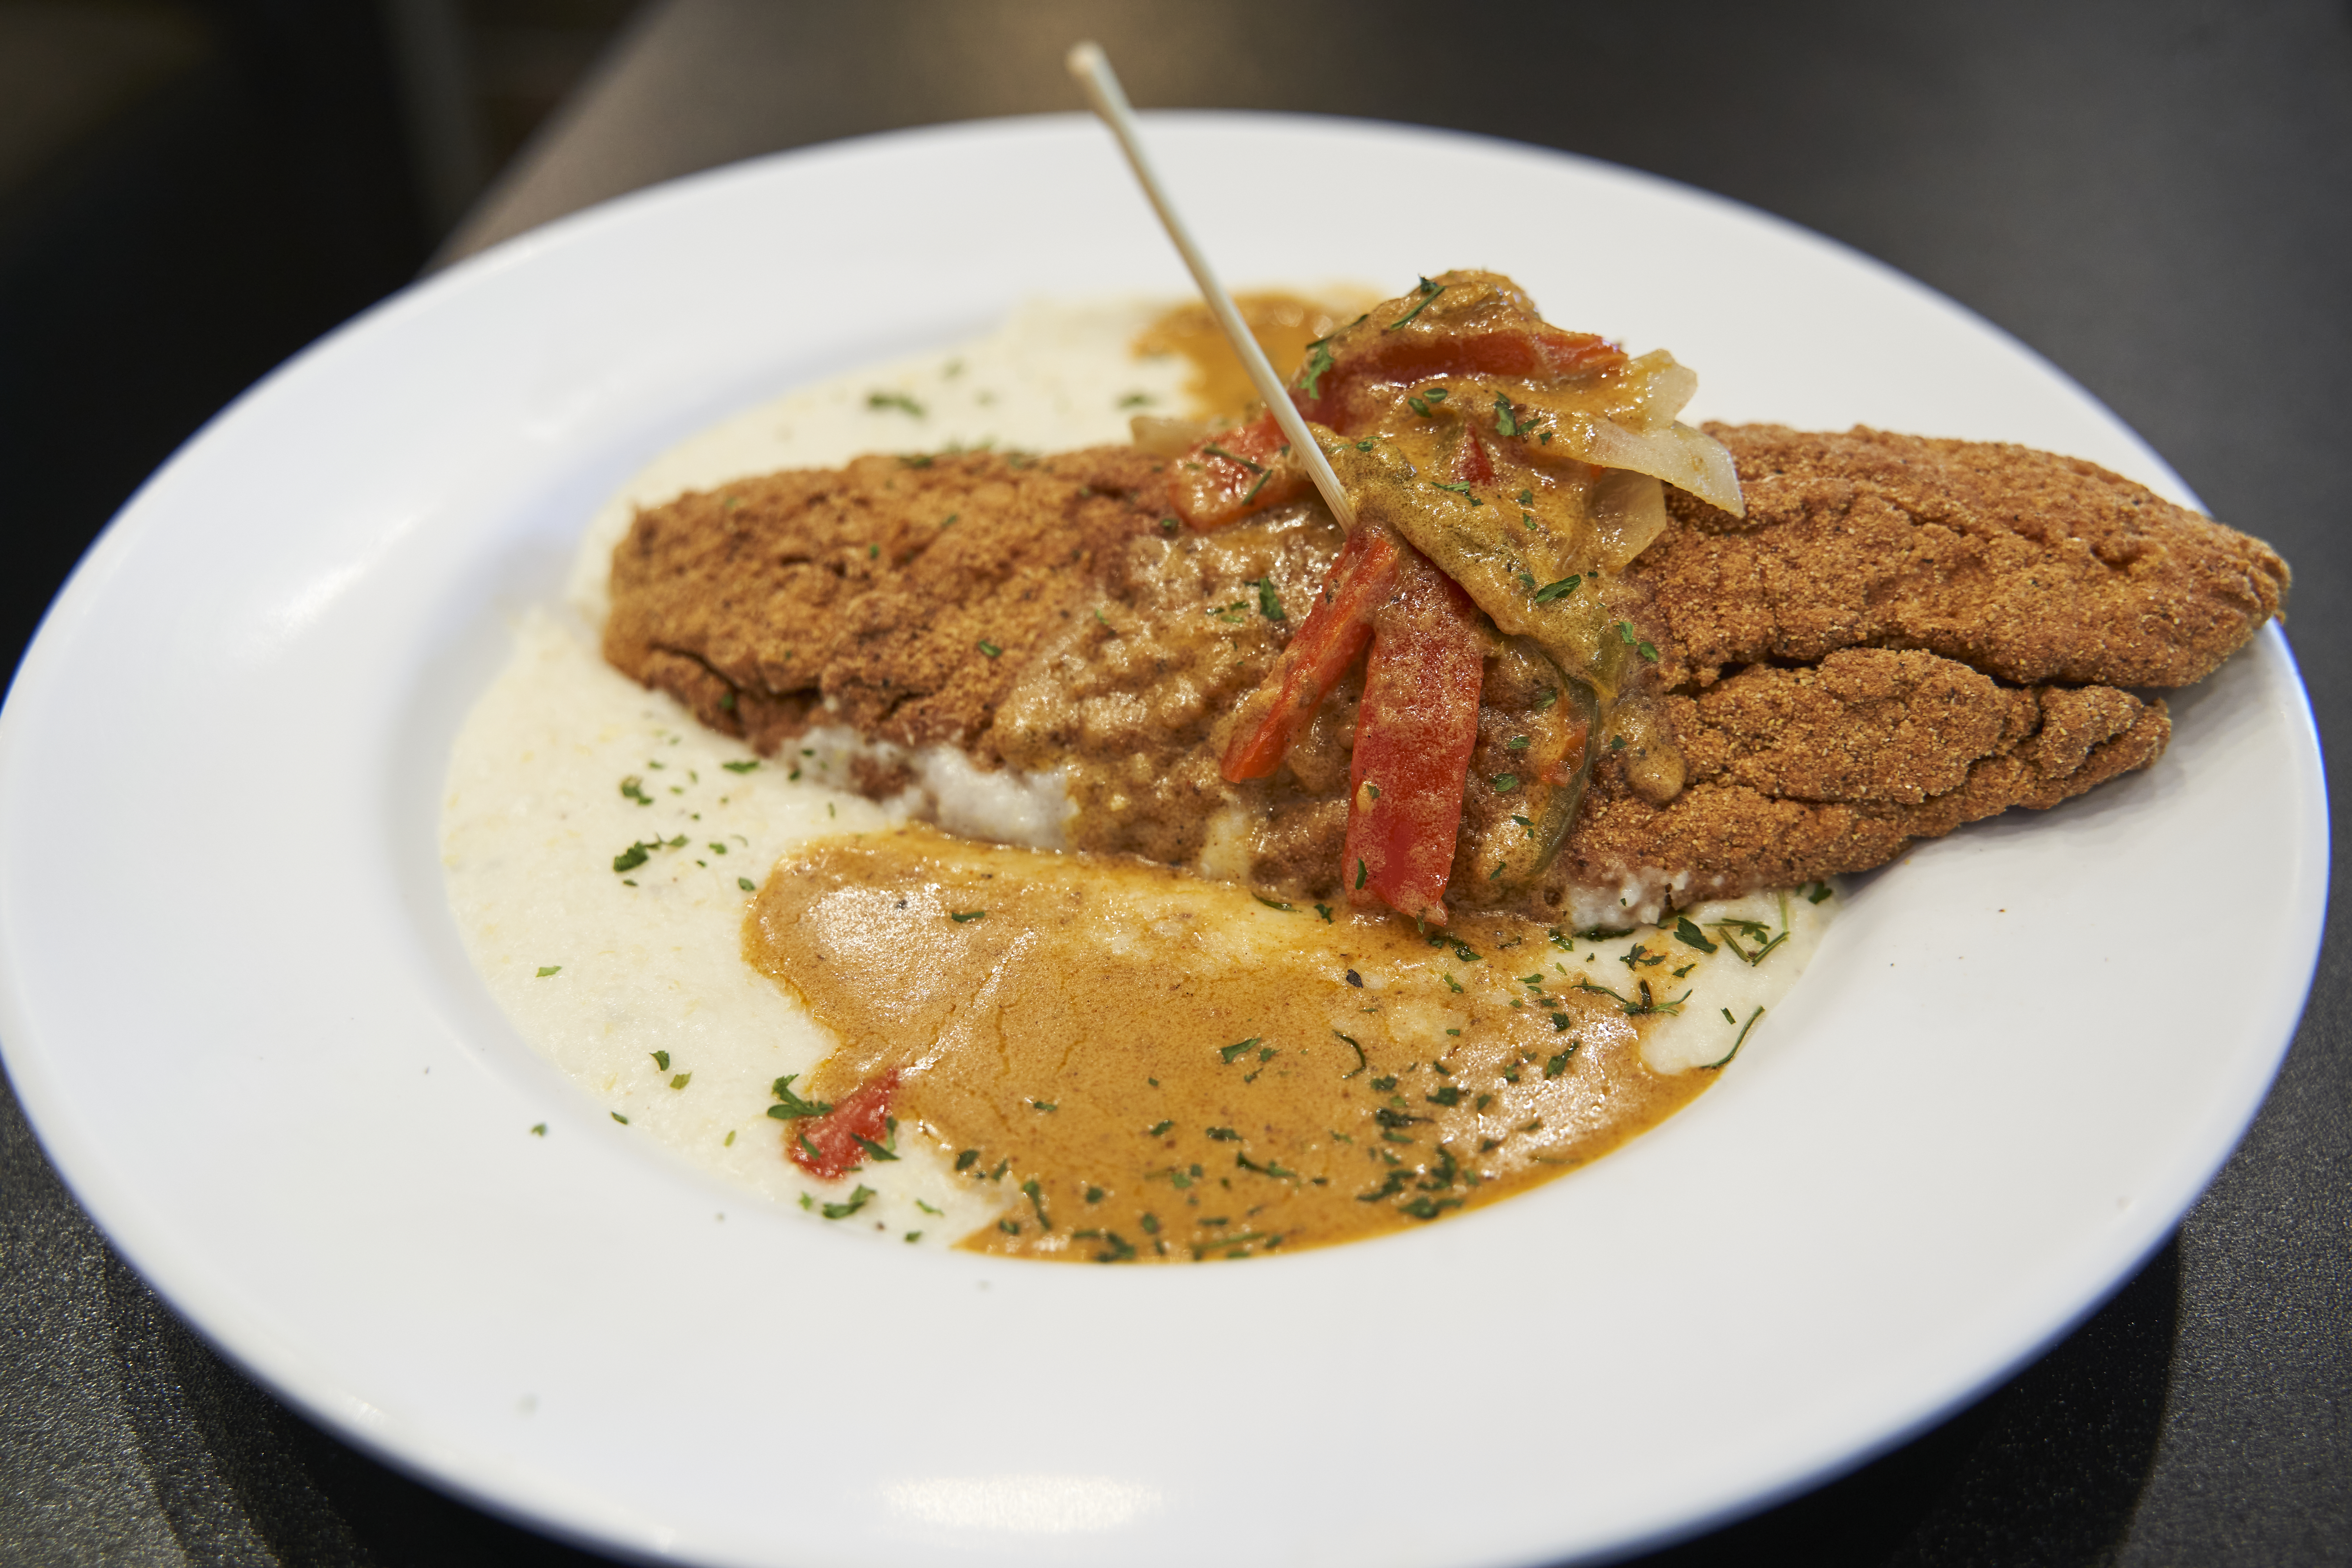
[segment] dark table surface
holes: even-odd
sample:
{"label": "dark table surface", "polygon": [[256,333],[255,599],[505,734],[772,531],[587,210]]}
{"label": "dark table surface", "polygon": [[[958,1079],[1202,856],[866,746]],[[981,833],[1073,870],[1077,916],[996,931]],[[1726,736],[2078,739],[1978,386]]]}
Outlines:
{"label": "dark table surface", "polygon": [[[1694,4],[1454,7],[1224,0],[908,0],[856,6],[684,0],[649,8],[443,249],[452,258],[621,191],[744,156],[909,124],[1076,107],[1057,62],[1079,36],[1106,43],[1139,105],[1281,109],[1446,125],[1597,155],[1732,195],[1844,240],[1945,290],[2040,350],[2140,430],[2223,519],[2272,540],[2297,571],[2289,629],[2332,757],[2352,692],[2352,505],[2341,473],[2352,455],[2352,16],[2344,0],[1948,5]],[[2145,1270],[2044,1358],[1940,1426],[1811,1495],[1643,1560],[1657,1563],[2315,1564],[2352,1559],[2351,1064],[2343,1047],[2352,993],[2337,904],[2309,1005],[2279,1081],[2235,1158]],[[221,1360],[145,1288],[81,1215],[8,1099],[0,1130],[0,1562],[169,1563],[593,1562],[593,1558],[448,1500],[306,1423]],[[2179,920],[2227,932],[2227,906],[2185,866]],[[1280,216],[1278,188],[1237,179]]]}

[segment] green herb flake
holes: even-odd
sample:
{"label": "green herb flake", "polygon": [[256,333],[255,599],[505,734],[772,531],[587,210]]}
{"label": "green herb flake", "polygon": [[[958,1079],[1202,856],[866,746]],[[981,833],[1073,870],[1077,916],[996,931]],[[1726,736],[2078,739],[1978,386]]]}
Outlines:
{"label": "green herb flake", "polygon": [[1422,298],[1407,313],[1384,328],[1383,332],[1398,330],[1412,321],[1436,298],[1444,291],[1446,286],[1434,284],[1423,277],[1418,284]]}
{"label": "green herb flake", "polygon": [[1571,574],[1537,589],[1534,595],[1535,602],[1539,605],[1548,605],[1574,593],[1580,586],[1582,574]]}
{"label": "green herb flake", "polygon": [[1056,1111],[1058,1108],[1057,1102],[1046,1101],[1040,1100],[1034,1100],[1029,1102],[1033,1110],[1042,1112],[1049,1113]]}
{"label": "green herb flake", "polygon": [[1507,773],[1494,776],[1491,782],[1493,789],[1498,793],[1508,793],[1517,789],[1521,782],[1517,775]]}
{"label": "green herb flake", "polygon": [[547,1124],[543,1121],[533,1125],[530,1131],[531,1135],[543,1138],[547,1135]]}
{"label": "green herb flake", "polygon": [[1253,893],[1256,901],[1268,908],[1282,912],[1297,912],[1294,905]]}
{"label": "green herb flake", "polygon": [[1230,1066],[1242,1054],[1260,1045],[1262,1037],[1254,1037],[1220,1048],[1218,1052],[1223,1063]]}
{"label": "green herb flake", "polygon": [[650,806],[655,801],[643,791],[642,775],[628,775],[622,780],[618,787],[621,795],[645,806]]}
{"label": "green herb flake", "polygon": [[1809,902],[1817,905],[1826,900],[1832,894],[1832,889],[1826,882],[1817,882],[1805,889],[1804,893]]}
{"label": "green herb flake", "polygon": [[1719,944],[1707,939],[1700,928],[1686,916],[1678,917],[1674,934],[1678,941],[1705,953],[1711,954],[1718,951]]}
{"label": "green herb flake", "polygon": [[649,1054],[660,1070],[668,1071],[670,1065],[670,1055],[665,1050],[657,1050]]}
{"label": "green herb flake", "polygon": [[969,923],[984,918],[989,911],[984,909],[963,911],[950,911],[950,918],[953,922],[961,924]]}
{"label": "green herb flake", "polygon": [[1325,923],[1333,923],[1332,907],[1318,902],[1313,906]]}
{"label": "green herb flake", "polygon": [[861,1184],[856,1186],[848,1199],[842,1203],[823,1205],[820,1211],[826,1220],[838,1220],[849,1217],[861,1210],[877,1194]]}
{"label": "green herb flake", "polygon": [[1450,973],[1441,972],[1441,975],[1450,991],[1457,994],[1463,994],[1464,989]]}
{"label": "green herb flake", "polygon": [[[1716,1070],[1726,1067],[1736,1057],[1757,1021],[1764,1015],[1765,1009],[1759,1005],[1755,1009],[1740,1030],[1729,1052],[1717,1061],[1702,1065],[1705,1070]],[[1727,1011],[1727,1020],[1730,1016]]]}
{"label": "green herb flake", "polygon": [[754,883],[747,877],[738,876],[737,882],[740,889],[746,892],[753,892],[757,890]]}
{"label": "green herb flake", "polygon": [[1163,1120],[1147,1130],[1147,1135],[1153,1138],[1161,1137],[1174,1126],[1173,1120]]}
{"label": "green herb flake", "polygon": [[804,1100],[793,1089],[792,1086],[798,1074],[790,1074],[777,1079],[772,1086],[772,1094],[781,1103],[767,1108],[767,1114],[775,1119],[787,1121],[821,1116],[834,1109],[830,1103]]}
{"label": "green herb flake", "polygon": [[674,1090],[684,1089],[690,1082],[693,1074],[689,1071],[673,1076],[669,1083],[669,1088]]}
{"label": "green herb flake", "polygon": [[965,1172],[977,1163],[980,1158],[980,1152],[975,1149],[966,1149],[959,1152],[954,1163],[954,1170],[959,1173]]}
{"label": "green herb flake", "polygon": [[1258,606],[1261,615],[1269,621],[1278,623],[1285,622],[1286,618],[1279,595],[1270,577],[1263,577],[1255,583],[1258,592]]}
{"label": "green herb flake", "polygon": [[1354,885],[1355,889],[1361,889],[1365,885],[1367,878],[1366,862],[1360,857],[1357,867],[1357,875]]}
{"label": "green herb flake", "polygon": [[546,965],[538,967],[535,978],[548,978],[560,973],[562,966],[559,965]]}
{"label": "green herb flake", "polygon": [[758,770],[761,763],[757,759],[723,762],[720,765],[728,771],[738,773],[747,773]]}
{"label": "green herb flake", "polygon": [[872,410],[898,410],[919,418],[926,416],[926,410],[910,395],[902,392],[877,391],[870,392],[866,401],[867,407]]}
{"label": "green herb flake", "polygon": [[992,659],[1000,658],[1003,650],[1001,647],[986,639],[982,639],[976,645],[977,649],[984,656]]}
{"label": "green herb flake", "polygon": [[1495,402],[1496,426],[1498,435],[1507,437],[1515,436],[1518,429],[1510,401],[1505,395],[1497,394]]}
{"label": "green herb flake", "polygon": [[614,1121],[625,1126],[629,1124],[629,1118],[614,1110],[609,1113]]}

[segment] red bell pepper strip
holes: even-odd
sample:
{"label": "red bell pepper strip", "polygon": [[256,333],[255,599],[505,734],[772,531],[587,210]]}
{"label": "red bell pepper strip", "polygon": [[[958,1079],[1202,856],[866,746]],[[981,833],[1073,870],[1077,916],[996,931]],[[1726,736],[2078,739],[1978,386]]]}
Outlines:
{"label": "red bell pepper strip", "polygon": [[1494,483],[1495,472],[1491,456],[1475,430],[1465,430],[1463,444],[1458,454],[1455,478],[1459,480],[1483,486]]}
{"label": "red bell pepper strip", "polygon": [[1194,530],[1207,531],[1292,499],[1309,484],[1302,464],[1290,459],[1286,437],[1271,412],[1202,444],[1181,459],[1170,482],[1172,510]]}
{"label": "red bell pepper strip", "polygon": [[1380,338],[1353,353],[1343,350],[1334,364],[1318,378],[1318,395],[1293,395],[1305,416],[1346,434],[1376,418],[1394,399],[1396,387],[1447,377],[1548,378],[1597,374],[1626,362],[1624,351],[1598,335],[1561,331],[1540,322],[1468,334],[1431,339]]}
{"label": "red bell pepper strip", "polygon": [[1320,701],[1370,639],[1374,616],[1394,593],[1402,542],[1389,528],[1368,522],[1350,534],[1328,574],[1315,606],[1249,701],[1260,710],[1246,715],[1229,742],[1221,765],[1224,779],[1236,783],[1272,774],[1292,742],[1311,721]]}
{"label": "red bell pepper strip", "polygon": [[1398,592],[1377,618],[1351,765],[1351,799],[1341,875],[1350,903],[1366,906],[1381,903],[1433,926],[1447,922],[1444,899],[1458,837],[1467,769],[1477,737],[1485,649],[1476,609],[1459,585],[1408,545],[1401,549]]}
{"label": "red bell pepper strip", "polygon": [[887,1109],[898,1082],[899,1071],[892,1068],[859,1086],[821,1116],[803,1118],[787,1124],[787,1154],[793,1163],[824,1180],[838,1179],[869,1157],[861,1142],[880,1144],[887,1132]]}

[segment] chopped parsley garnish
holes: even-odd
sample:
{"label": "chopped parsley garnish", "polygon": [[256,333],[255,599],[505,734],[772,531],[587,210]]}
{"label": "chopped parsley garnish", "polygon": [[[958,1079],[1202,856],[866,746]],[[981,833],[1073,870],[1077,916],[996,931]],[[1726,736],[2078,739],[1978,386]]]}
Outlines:
{"label": "chopped parsley garnish", "polygon": [[975,1149],[965,1149],[959,1152],[954,1163],[954,1169],[960,1173],[968,1170],[977,1163],[980,1158],[979,1151]]}
{"label": "chopped parsley garnish", "polygon": [[1357,868],[1357,875],[1354,885],[1355,889],[1360,889],[1364,887],[1367,877],[1366,861],[1359,857]]}
{"label": "chopped parsley garnish", "polygon": [[1699,927],[1687,917],[1678,917],[1674,935],[1683,943],[1710,955],[1717,951],[1719,944],[1707,939]]}
{"label": "chopped parsley garnish", "polygon": [[757,759],[722,762],[721,766],[728,771],[739,773],[747,773],[756,770],[761,765]]}
{"label": "chopped parsley garnish", "polygon": [[693,1074],[689,1071],[676,1075],[670,1079],[669,1088],[674,1090],[679,1090],[688,1087]]}
{"label": "chopped parsley garnish", "polygon": [[1832,895],[1832,889],[1826,882],[1818,882],[1809,885],[1804,890],[1805,896],[1810,903],[1818,904],[1827,900]]}
{"label": "chopped parsley garnish", "polygon": [[1418,287],[1423,298],[1407,313],[1384,328],[1383,332],[1398,330],[1412,321],[1436,298],[1444,291],[1446,286],[1434,284],[1423,277]]}
{"label": "chopped parsley garnish", "polygon": [[1578,1043],[1572,1041],[1564,1050],[1550,1057],[1545,1064],[1544,1075],[1548,1079],[1556,1079],[1563,1074],[1578,1047]]}
{"label": "chopped parsley garnish", "polygon": [[756,892],[756,885],[747,877],[739,876],[737,879],[739,889],[746,892]]}
{"label": "chopped parsley garnish", "polygon": [[629,1125],[629,1118],[614,1110],[609,1113],[614,1121],[623,1125]]}
{"label": "chopped parsley garnish", "polygon": [[1332,907],[1318,902],[1313,906],[1322,920],[1327,923],[1333,923],[1332,913]]}
{"label": "chopped parsley garnish", "polygon": [[793,1089],[792,1086],[798,1074],[789,1074],[776,1079],[772,1087],[772,1093],[780,1103],[767,1108],[767,1115],[781,1120],[794,1120],[825,1115],[834,1108],[830,1103],[804,1100]]}
{"label": "chopped parsley garnish", "polygon": [[1496,433],[1507,437],[1514,436],[1517,433],[1517,426],[1510,401],[1505,395],[1497,394],[1495,402]]}
{"label": "chopped parsley garnish", "polygon": [[1279,623],[1286,621],[1286,617],[1278,594],[1270,577],[1263,577],[1255,583],[1258,592],[1258,606],[1261,615],[1269,621]]}
{"label": "chopped parsley garnish", "polygon": [[1040,1112],[1051,1113],[1058,1110],[1057,1102],[1034,1100],[1029,1102],[1032,1109]]}
{"label": "chopped parsley garnish", "polygon": [[1162,1136],[1173,1127],[1174,1123],[1172,1120],[1164,1120],[1147,1130],[1147,1135],[1155,1138]]}
{"label": "chopped parsley garnish", "polygon": [[925,417],[926,410],[910,395],[902,392],[886,392],[877,390],[870,393],[866,401],[869,409],[877,410],[897,409],[917,417]]}
{"label": "chopped parsley garnish", "polygon": [[531,1135],[545,1138],[547,1131],[547,1124],[543,1121],[533,1125],[530,1131]]}
{"label": "chopped parsley garnish", "polygon": [[1254,893],[1253,896],[1260,904],[1281,912],[1296,912],[1296,908],[1292,904],[1267,898],[1263,895]]}
{"label": "chopped parsley garnish", "polygon": [[965,911],[950,911],[950,920],[958,924],[968,923],[981,920],[989,912],[985,908]]}
{"label": "chopped parsley garnish", "polygon": [[1354,1078],[1366,1070],[1368,1064],[1360,1044],[1353,1037],[1334,1029],[1333,1034],[1354,1049],[1357,1058],[1357,1066],[1352,1071],[1342,1075],[1343,1079]]}
{"label": "chopped parsley garnish", "polygon": [[561,973],[562,965],[546,965],[538,967],[535,978],[545,978],[553,976]]}
{"label": "chopped parsley garnish", "polygon": [[860,1211],[870,1199],[877,1194],[861,1184],[856,1187],[848,1199],[842,1203],[823,1205],[820,1212],[826,1220],[838,1220],[851,1216]]}
{"label": "chopped parsley garnish", "polygon": [[1335,361],[1328,346],[1328,337],[1316,340],[1307,345],[1308,356],[1295,384],[1304,391],[1310,399],[1318,396],[1320,378],[1333,368]]}
{"label": "chopped parsley garnish", "polygon": [[1521,782],[1517,775],[1507,773],[1494,776],[1491,782],[1494,789],[1498,793],[1507,793],[1516,790]]}
{"label": "chopped parsley garnish", "polygon": [[1456,1086],[1448,1084],[1441,1087],[1434,1092],[1424,1097],[1427,1102],[1448,1108],[1455,1107],[1462,1098],[1462,1090]]}
{"label": "chopped parsley garnish", "polygon": [[667,1071],[670,1066],[670,1055],[665,1050],[657,1050],[649,1054],[660,1070]]}
{"label": "chopped parsley garnish", "polygon": [[1234,1129],[1223,1127],[1210,1127],[1205,1130],[1206,1136],[1215,1141],[1231,1142],[1241,1142],[1241,1136]]}
{"label": "chopped parsley garnish", "polygon": [[642,775],[629,775],[621,780],[618,792],[625,798],[633,800],[641,805],[649,806],[654,804],[653,798],[644,793]]}
{"label": "chopped parsley garnish", "polygon": [[1218,1052],[1223,1063],[1230,1065],[1242,1054],[1260,1045],[1261,1037],[1254,1037],[1220,1048]]}
{"label": "chopped parsley garnish", "polygon": [[1581,574],[1573,574],[1544,585],[1535,591],[1534,601],[1539,605],[1550,604],[1575,592],[1582,582]]}
{"label": "chopped parsley garnish", "polygon": [[1002,647],[986,639],[981,639],[976,645],[977,649],[984,656],[993,659],[998,658],[1003,651]]}

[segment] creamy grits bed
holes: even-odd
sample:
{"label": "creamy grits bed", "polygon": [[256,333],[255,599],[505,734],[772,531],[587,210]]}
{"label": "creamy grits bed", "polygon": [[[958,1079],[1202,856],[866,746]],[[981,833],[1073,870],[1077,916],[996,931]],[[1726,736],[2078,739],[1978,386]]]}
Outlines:
{"label": "creamy grits bed", "polygon": [[[1048,853],[1075,808],[1057,773],[984,767],[953,746],[891,746],[822,722],[764,757],[599,657],[613,552],[640,508],[773,469],[837,464],[866,451],[1047,450],[1125,440],[1132,416],[1197,409],[1199,374],[1185,353],[1136,353],[1164,307],[1129,301],[1028,308],[987,340],[800,391],[733,419],[657,459],[596,516],[562,604],[521,617],[510,661],[468,718],[452,756],[441,826],[449,897],[473,960],[516,1026],[622,1126],[752,1192],[904,1243],[1100,1259],[1244,1257],[1405,1227],[1507,1194],[1596,1157],[1687,1101],[1759,1040],[1838,905],[1826,883],[1685,905],[1657,924],[1606,932],[1484,910],[1441,930],[1309,900],[1277,899],[1124,858]],[[814,1129],[857,1143],[844,1174],[827,1181],[788,1156]],[[858,1120],[861,1086],[908,1074],[890,1114]],[[880,758],[909,782],[878,802],[851,776]],[[914,817],[997,841],[950,839]]]}

